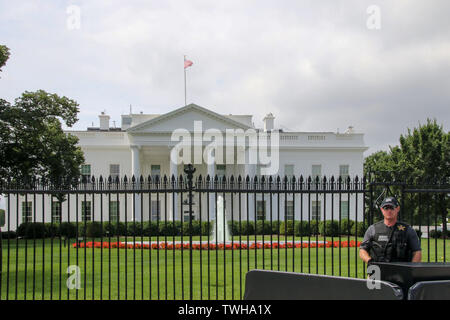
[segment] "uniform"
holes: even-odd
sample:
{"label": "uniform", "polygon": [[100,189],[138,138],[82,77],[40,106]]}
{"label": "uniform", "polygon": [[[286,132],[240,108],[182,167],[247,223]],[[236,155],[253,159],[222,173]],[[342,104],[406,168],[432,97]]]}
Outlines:
{"label": "uniform", "polygon": [[367,251],[374,262],[410,262],[412,259],[412,253],[421,250],[418,237],[415,231],[408,225],[398,221],[394,226],[388,227],[383,220],[370,226],[365,233],[364,239],[361,244],[360,248]]}

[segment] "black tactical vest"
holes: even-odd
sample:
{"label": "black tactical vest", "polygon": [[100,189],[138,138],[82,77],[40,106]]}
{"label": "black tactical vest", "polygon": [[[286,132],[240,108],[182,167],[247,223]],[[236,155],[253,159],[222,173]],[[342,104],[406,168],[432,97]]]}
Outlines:
{"label": "black tactical vest", "polygon": [[407,233],[408,225],[398,222],[391,228],[385,225],[383,221],[374,224],[375,230],[375,234],[371,242],[369,253],[372,259],[377,262],[410,262],[412,259],[412,252],[408,245],[406,231]]}

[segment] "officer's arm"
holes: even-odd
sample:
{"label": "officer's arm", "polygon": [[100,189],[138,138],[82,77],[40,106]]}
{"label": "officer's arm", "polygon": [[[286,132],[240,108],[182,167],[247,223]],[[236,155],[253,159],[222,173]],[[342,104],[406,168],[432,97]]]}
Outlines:
{"label": "officer's arm", "polygon": [[371,258],[368,252],[364,249],[360,249],[359,254],[360,257],[366,264]]}
{"label": "officer's arm", "polygon": [[420,243],[418,236],[414,229],[410,228],[408,228],[408,244],[410,247],[412,251],[412,257],[411,262],[421,262],[422,257]]}
{"label": "officer's arm", "polygon": [[411,261],[414,262],[421,262],[422,256],[420,249],[419,251],[417,251],[413,252],[413,256]]}
{"label": "officer's arm", "polygon": [[368,251],[371,245],[371,238],[373,237],[374,231],[373,225],[366,230],[362,243],[361,241],[361,243],[359,253],[360,258],[366,263],[371,259],[371,256],[370,256]]}

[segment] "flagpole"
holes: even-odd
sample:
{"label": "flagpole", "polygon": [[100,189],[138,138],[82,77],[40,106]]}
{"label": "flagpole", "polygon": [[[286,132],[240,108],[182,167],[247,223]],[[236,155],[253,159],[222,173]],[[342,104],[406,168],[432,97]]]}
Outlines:
{"label": "flagpole", "polygon": [[[185,105],[187,105],[187,101],[186,86],[186,68],[183,63],[184,71],[184,81],[185,97]],[[184,63],[186,60],[186,55],[184,55]]]}

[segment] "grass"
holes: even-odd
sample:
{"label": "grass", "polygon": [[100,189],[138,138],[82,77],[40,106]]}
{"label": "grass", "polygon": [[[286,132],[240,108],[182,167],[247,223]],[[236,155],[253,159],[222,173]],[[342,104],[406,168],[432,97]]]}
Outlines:
{"label": "grass", "polygon": [[[10,240],[8,249],[8,241],[3,238],[2,247],[1,299],[64,299],[146,299],[177,300],[190,298],[190,250],[150,250],[82,248],[77,249],[63,243],[58,239]],[[333,275],[364,278],[365,269],[358,255],[358,248],[313,248],[295,249],[282,249],[232,250],[192,251],[193,299],[199,300],[204,299],[242,299],[245,289],[245,275],[248,270],[261,269]],[[444,241],[440,239],[422,239],[423,261],[444,261]],[[66,270],[71,264],[80,267],[80,289],[69,290],[66,285],[69,275]],[[446,261],[450,261],[450,241],[446,240],[445,245]],[[135,237],[136,242],[145,241],[157,241],[157,237]],[[308,237],[294,237],[295,241],[299,240],[308,241]],[[133,241],[133,237],[119,239],[121,241]],[[247,241],[247,236],[241,236],[242,243]],[[275,235],[271,238],[275,243],[279,238]],[[341,241],[348,240],[347,236],[342,236]],[[253,241],[256,236],[250,236],[248,240]],[[239,242],[239,237],[234,237],[233,241]],[[257,236],[256,240],[262,240],[263,236]],[[270,236],[264,236],[264,240],[270,240]],[[350,240],[362,240],[353,236]],[[176,237],[174,241],[180,241],[182,237]],[[188,241],[189,237],[183,237],[183,241]],[[310,237],[311,241],[315,241],[317,237]],[[168,237],[167,241],[172,241],[173,237]],[[194,242],[201,237],[193,237]],[[292,241],[293,237],[288,237],[287,241]],[[280,241],[285,241],[284,237],[280,237]],[[165,237],[158,237],[162,242]],[[118,238],[111,238],[112,243]],[[319,237],[319,241],[325,238]],[[206,237],[201,238],[206,241]]]}

